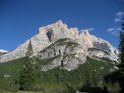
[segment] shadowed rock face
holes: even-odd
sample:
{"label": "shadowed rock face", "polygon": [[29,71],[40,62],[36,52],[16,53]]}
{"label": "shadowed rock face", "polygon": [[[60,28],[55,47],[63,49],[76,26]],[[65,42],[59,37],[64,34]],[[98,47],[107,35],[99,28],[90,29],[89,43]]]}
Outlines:
{"label": "shadowed rock face", "polygon": [[[108,42],[100,38],[98,38],[94,36],[89,34],[88,30],[84,30],[83,32],[79,34],[80,31],[76,28],[68,28],[66,24],[64,24],[61,20],[53,24],[47,26],[41,27],[39,29],[39,33],[28,40],[24,43],[19,46],[18,48],[13,51],[6,54],[0,56],[0,62],[7,62],[7,61],[19,58],[26,56],[27,50],[27,48],[30,40],[32,42],[33,54],[34,55],[36,55],[41,51],[50,45],[51,46],[52,44],[60,39],[68,38],[74,41],[79,44],[82,48],[83,52],[85,49],[87,53],[92,54],[94,56],[101,54],[100,55],[96,57],[101,57],[103,55],[102,57],[107,57],[113,61],[117,61],[118,59],[118,50],[115,48]],[[99,49],[99,52],[94,50],[95,51],[87,51],[90,48]],[[59,52],[54,50],[54,52],[52,51],[50,52],[56,55]],[[106,52],[105,51],[109,53],[108,55],[102,53]],[[62,49],[60,49],[60,50],[64,49],[65,51],[64,45]],[[57,49],[58,46],[53,46]],[[81,49],[77,48],[77,51]],[[66,50],[69,51],[69,50],[70,49]],[[64,53],[61,51],[60,51],[60,52]],[[76,49],[75,47],[74,49]],[[51,56],[50,54],[49,56]]]}
{"label": "shadowed rock face", "polygon": [[108,53],[111,52],[111,51],[107,43],[101,43],[95,42],[94,41],[93,46],[95,46],[95,48],[100,50],[108,52]]}
{"label": "shadowed rock face", "polygon": [[54,35],[53,31],[49,31],[46,33],[49,40],[50,42],[54,41],[51,39],[55,36]]}

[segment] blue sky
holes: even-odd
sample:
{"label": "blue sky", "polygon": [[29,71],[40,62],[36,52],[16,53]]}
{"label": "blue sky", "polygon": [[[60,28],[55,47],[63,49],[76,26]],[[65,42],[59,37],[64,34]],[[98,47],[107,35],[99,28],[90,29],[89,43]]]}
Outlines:
{"label": "blue sky", "polygon": [[53,23],[60,19],[70,27],[78,27],[81,31],[81,29],[92,28],[94,29],[91,33],[108,41],[113,45],[118,48],[118,37],[119,39],[118,34],[119,24],[117,19],[119,15],[119,14],[116,13],[123,13],[124,9],[124,0],[0,0],[0,49],[10,50],[14,50],[19,45],[23,43],[28,39],[37,33],[38,33],[38,28],[45,25]]}

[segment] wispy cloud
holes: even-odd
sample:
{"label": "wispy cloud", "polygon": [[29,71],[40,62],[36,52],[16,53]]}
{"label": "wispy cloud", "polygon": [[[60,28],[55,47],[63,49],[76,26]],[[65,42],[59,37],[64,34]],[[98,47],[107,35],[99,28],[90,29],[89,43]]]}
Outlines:
{"label": "wispy cloud", "polygon": [[96,29],[94,28],[89,28],[85,29],[81,29],[80,32],[80,33],[86,30],[88,30],[90,32]]}
{"label": "wispy cloud", "polygon": [[[110,27],[112,28],[108,28],[107,31],[109,33],[113,36],[118,37],[121,30],[121,28],[120,27],[116,28],[118,27]],[[122,18],[124,18],[124,12],[122,11],[120,11],[115,14],[117,16],[114,20],[115,23],[122,22]]]}
{"label": "wispy cloud", "polygon": [[115,36],[118,32],[117,30],[114,30],[114,31],[110,33]]}
{"label": "wispy cloud", "polygon": [[88,28],[88,31],[92,31],[96,28]]}
{"label": "wispy cloud", "polygon": [[115,14],[119,17],[120,17],[124,16],[124,12],[121,11]]}
{"label": "wispy cloud", "polygon": [[109,28],[108,27],[107,32],[110,32],[116,29],[114,28]]}
{"label": "wispy cloud", "polygon": [[109,28],[108,27],[107,32],[108,32],[113,36],[118,37],[121,30],[121,28],[113,28],[115,27],[111,28],[113,27]]}
{"label": "wispy cloud", "polygon": [[121,22],[121,19],[120,18],[116,18],[115,17],[114,22]]}
{"label": "wispy cloud", "polygon": [[114,19],[114,22],[121,22],[121,18],[124,18],[124,12],[122,11],[116,13],[117,17],[117,18]]}
{"label": "wispy cloud", "polygon": [[121,28],[117,28],[117,31],[122,31],[122,29]]}

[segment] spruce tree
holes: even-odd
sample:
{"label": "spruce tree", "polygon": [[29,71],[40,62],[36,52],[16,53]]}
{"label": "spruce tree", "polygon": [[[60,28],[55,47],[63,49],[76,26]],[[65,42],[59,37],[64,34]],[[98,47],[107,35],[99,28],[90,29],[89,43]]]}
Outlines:
{"label": "spruce tree", "polygon": [[119,47],[120,53],[120,58],[121,64],[119,66],[120,69],[124,68],[124,19],[122,19],[121,25],[120,38],[120,43]]}
{"label": "spruce tree", "polygon": [[33,52],[31,40],[30,40],[28,45],[27,50],[26,56],[29,57],[31,56]]}
{"label": "spruce tree", "polygon": [[22,70],[20,72],[19,82],[20,86],[20,90],[31,90],[33,86],[34,80],[33,73],[34,67],[32,63],[31,64],[32,60],[30,57],[32,54],[33,53],[31,41],[30,40],[27,48],[27,54],[26,52],[27,59],[24,65],[23,66]]}
{"label": "spruce tree", "polygon": [[121,88],[121,92],[119,93],[124,93],[124,18],[122,18],[121,26],[120,37],[120,43],[119,47],[120,53],[120,62],[121,62],[119,66],[119,71],[118,72],[120,76],[119,75],[119,80]]}
{"label": "spruce tree", "polygon": [[124,32],[121,31],[120,34],[120,44],[119,48],[121,53],[120,52],[120,57],[121,65],[120,63],[121,68],[124,67]]}

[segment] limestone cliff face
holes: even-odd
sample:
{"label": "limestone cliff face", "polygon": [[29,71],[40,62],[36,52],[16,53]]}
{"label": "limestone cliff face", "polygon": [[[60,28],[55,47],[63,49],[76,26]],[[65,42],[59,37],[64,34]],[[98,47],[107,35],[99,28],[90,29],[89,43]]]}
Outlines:
{"label": "limestone cliff face", "polygon": [[[81,49],[81,51],[84,51],[85,49],[85,53],[90,55],[91,56],[102,57],[109,58],[110,60],[118,62],[118,50],[115,48],[108,42],[102,39],[101,39],[89,34],[88,30],[84,30],[83,32],[79,34],[79,30],[76,28],[70,28],[60,20],[60,21],[57,22],[53,24],[47,26],[41,27],[39,29],[39,33],[28,40],[24,43],[19,46],[18,48],[13,51],[0,56],[0,62],[6,62],[15,59],[20,58],[26,56],[28,44],[29,44],[29,41],[31,41],[33,49],[33,55],[35,55],[39,54],[39,52],[43,50],[47,47],[52,45],[52,44],[60,39],[68,38],[79,44],[82,48],[74,48],[77,52],[78,51]],[[62,49],[60,50],[65,49],[62,51],[64,51],[67,49],[62,46],[61,45]],[[59,48],[59,46],[53,46],[56,47],[55,49]],[[92,48],[95,50],[90,50],[88,49]],[[46,58],[48,57],[49,59],[49,56],[46,56]],[[53,53],[53,51],[49,52],[52,53]],[[69,51],[69,49],[68,48],[67,51]],[[58,53],[56,50],[56,54]],[[107,55],[105,54],[103,53],[107,53]],[[51,54],[50,56],[52,56]],[[64,62],[66,62],[65,60]],[[66,66],[65,67],[66,69]]]}
{"label": "limestone cliff face", "polygon": [[89,56],[92,56],[100,58],[107,58],[113,61],[119,62],[118,59],[118,57],[119,51],[110,44],[109,42],[97,37],[93,35],[90,35],[88,31],[89,30],[84,30],[79,36],[79,43],[85,47],[89,49],[88,50]]}
{"label": "limestone cliff face", "polygon": [[86,62],[87,51],[86,49],[82,49],[84,48],[79,44],[73,40],[68,38],[63,38],[65,39],[60,39],[45,49],[41,51],[36,55],[34,56],[36,56],[42,60],[45,60],[45,62],[48,61],[49,63],[43,66],[42,69],[44,71],[48,71],[46,70],[52,69],[56,67],[59,67],[65,69],[69,71],[77,68],[79,64],[82,64]]}
{"label": "limestone cliff face", "polygon": [[74,39],[78,38],[78,29],[76,28],[71,28],[69,29],[66,24],[64,24],[61,20],[53,24],[43,27],[39,28],[39,34],[43,35],[41,34],[45,33],[46,34],[48,39],[49,39],[50,42],[54,42],[58,40],[58,39],[65,38],[69,38]]}

